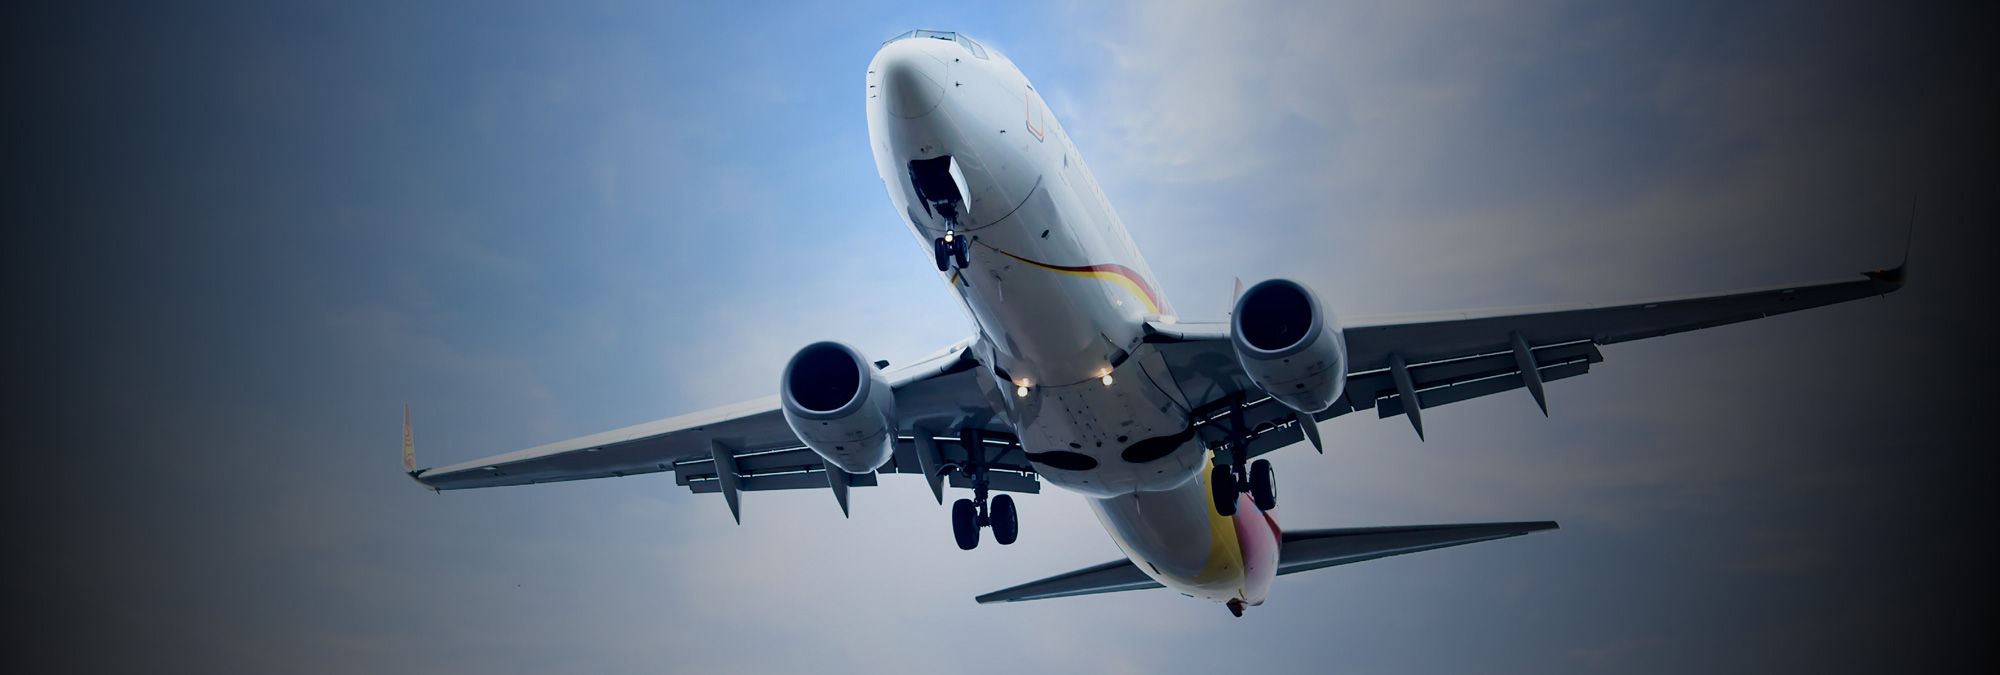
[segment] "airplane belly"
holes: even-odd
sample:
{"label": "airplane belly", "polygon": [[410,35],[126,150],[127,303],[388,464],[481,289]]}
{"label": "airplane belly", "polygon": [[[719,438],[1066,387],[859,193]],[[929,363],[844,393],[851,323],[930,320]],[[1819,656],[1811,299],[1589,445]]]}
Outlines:
{"label": "airplane belly", "polygon": [[1195,434],[1186,407],[1146,373],[1142,365],[1153,346],[1141,344],[1137,352],[1109,371],[1110,384],[1100,377],[1062,386],[1036,386],[1027,395],[1010,397],[1010,416],[1027,455],[1041,477],[1051,484],[1100,499],[1137,492],[1171,490],[1192,482],[1208,464],[1207,452]]}
{"label": "airplane belly", "polygon": [[1117,333],[1127,341],[1137,334],[1136,321],[1129,327],[1107,325],[1094,309],[1097,288],[1088,286],[1089,281],[1047,271],[1027,262],[1036,259],[1060,259],[1081,257],[1066,237],[1041,237],[1041,232],[1062,233],[1069,225],[1048,191],[1037,188],[1024,202],[1002,221],[970,237],[973,245],[969,266],[954,275],[954,289],[961,294],[984,333],[992,338],[1003,356],[998,363],[1016,382],[1026,378],[1031,384],[1066,384],[1097,376],[1121,345],[1107,342],[1104,333]]}

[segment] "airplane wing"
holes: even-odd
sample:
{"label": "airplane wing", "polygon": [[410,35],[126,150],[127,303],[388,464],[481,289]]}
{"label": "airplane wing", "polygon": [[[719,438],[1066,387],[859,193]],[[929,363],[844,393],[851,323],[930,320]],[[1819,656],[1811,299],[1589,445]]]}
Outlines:
{"label": "airplane wing", "polygon": [[[1283,532],[1277,575],[1281,575],[1409,553],[1494,540],[1559,528],[1553,521],[1346,528]],[[1139,570],[1130,560],[1118,560],[978,596],[977,603],[1011,602],[1163,587]]]}
{"label": "airplane wing", "polygon": [[[409,471],[416,482],[437,491],[555,482],[673,471],[677,483],[696,493],[723,493],[737,513],[737,493],[763,490],[831,488],[845,513],[847,487],[876,486],[879,473],[919,473],[925,475],[940,501],[945,478],[936,475],[940,463],[965,461],[966,454],[959,444],[958,430],[969,427],[987,430],[986,438],[999,444],[986,452],[998,470],[989,473],[992,490],[1034,493],[1040,490],[1031,466],[1011,439],[1011,430],[990,400],[1000,394],[970,356],[973,337],[888,376],[895,394],[898,428],[924,430],[918,435],[900,436],[890,461],[873,474],[828,473],[828,464],[796,438],[783,417],[777,396],[656,421],[438,468]],[[405,467],[413,466],[406,418]],[[954,473],[949,480],[954,487],[969,487],[963,476]],[[732,467],[727,479],[717,471],[718,460]]]}
{"label": "airplane wing", "polygon": [[[1348,350],[1349,374],[1344,397],[1314,417],[1317,422],[1351,412],[1374,410],[1380,419],[1405,414],[1422,437],[1421,411],[1458,401],[1527,387],[1546,415],[1545,383],[1584,374],[1603,357],[1597,346],[1691,331],[1886,294],[1900,289],[1905,282],[1905,265],[1836,280],[1614,303],[1595,303],[1357,318],[1342,323]],[[1253,456],[1295,443],[1316,431],[1304,427],[1291,410],[1260,392],[1240,370],[1228,339],[1227,322],[1171,323],[1150,322],[1148,340],[1157,344],[1165,365],[1195,410],[1204,438],[1216,443],[1226,438],[1219,420],[1239,401],[1246,424],[1258,432],[1250,447]]]}

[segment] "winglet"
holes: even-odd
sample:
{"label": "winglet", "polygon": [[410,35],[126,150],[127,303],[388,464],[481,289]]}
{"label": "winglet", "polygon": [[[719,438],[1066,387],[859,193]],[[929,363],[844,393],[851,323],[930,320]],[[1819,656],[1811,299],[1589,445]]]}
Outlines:
{"label": "winglet", "polygon": [[402,459],[404,471],[415,474],[415,467],[413,434],[409,404],[403,405],[403,426]]}
{"label": "winglet", "polygon": [[402,465],[406,473],[421,486],[438,491],[436,488],[424,483],[420,476],[420,472],[415,468],[414,447],[410,408],[409,404],[405,403],[403,413]]}

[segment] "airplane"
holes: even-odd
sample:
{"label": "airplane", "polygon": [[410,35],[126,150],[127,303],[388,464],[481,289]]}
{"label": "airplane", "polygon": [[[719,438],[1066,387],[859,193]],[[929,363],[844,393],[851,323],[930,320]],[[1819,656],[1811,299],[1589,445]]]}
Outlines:
{"label": "airplane", "polygon": [[875,486],[883,474],[920,474],[941,506],[945,485],[973,492],[950,507],[955,543],[972,551],[986,529],[1000,546],[1013,544],[1020,531],[1012,493],[1037,493],[1042,482],[1082,494],[1125,558],[980,595],[978,603],[1011,602],[1163,587],[1224,605],[1236,616],[1265,602],[1275,575],[1557,529],[1550,521],[1286,530],[1276,522],[1276,476],[1266,453],[1304,441],[1325,452],[1317,423],[1352,412],[1405,417],[1421,439],[1428,410],[1472,398],[1525,388],[1546,417],[1546,383],[1585,374],[1603,358],[1599,346],[1734,323],[1894,292],[1903,286],[1908,263],[1833,280],[1646,300],[1341,319],[1299,282],[1276,278],[1242,288],[1225,320],[1183,320],[1170,303],[1073,142],[1029,79],[1003,54],[961,33],[916,29],[885,41],[868,66],[864,89],[870,144],[891,202],[972,321],[977,333],[895,371],[841,342],[810,343],[789,358],[774,396],[434,469],[417,470],[406,407],[403,465],[418,484],[439,491],[671,472],[692,493],[720,493],[738,524],[742,492],[828,488],[846,515],[850,488]]}

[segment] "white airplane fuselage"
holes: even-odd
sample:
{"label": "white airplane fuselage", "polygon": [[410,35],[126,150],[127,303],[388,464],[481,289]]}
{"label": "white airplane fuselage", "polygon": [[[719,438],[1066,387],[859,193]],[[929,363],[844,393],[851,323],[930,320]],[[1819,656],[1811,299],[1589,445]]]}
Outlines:
{"label": "white airplane fuselage", "polygon": [[1087,496],[1107,532],[1139,569],[1169,588],[1218,602],[1261,605],[1276,571],[1280,533],[1274,515],[1259,511],[1244,494],[1233,517],[1218,516],[1207,484],[1211,454],[1190,432],[1189,405],[1170,379],[1150,377],[1144,365],[1154,347],[1142,341],[1146,320],[1174,317],[1174,311],[1074,145],[1027,78],[1002,54],[972,42],[919,35],[886,43],[868,67],[866,98],[871,147],[891,200],[928,255],[939,238],[965,239],[967,264],[940,273],[975,324],[981,336],[974,356],[1001,381],[1008,420],[1043,480]]}

